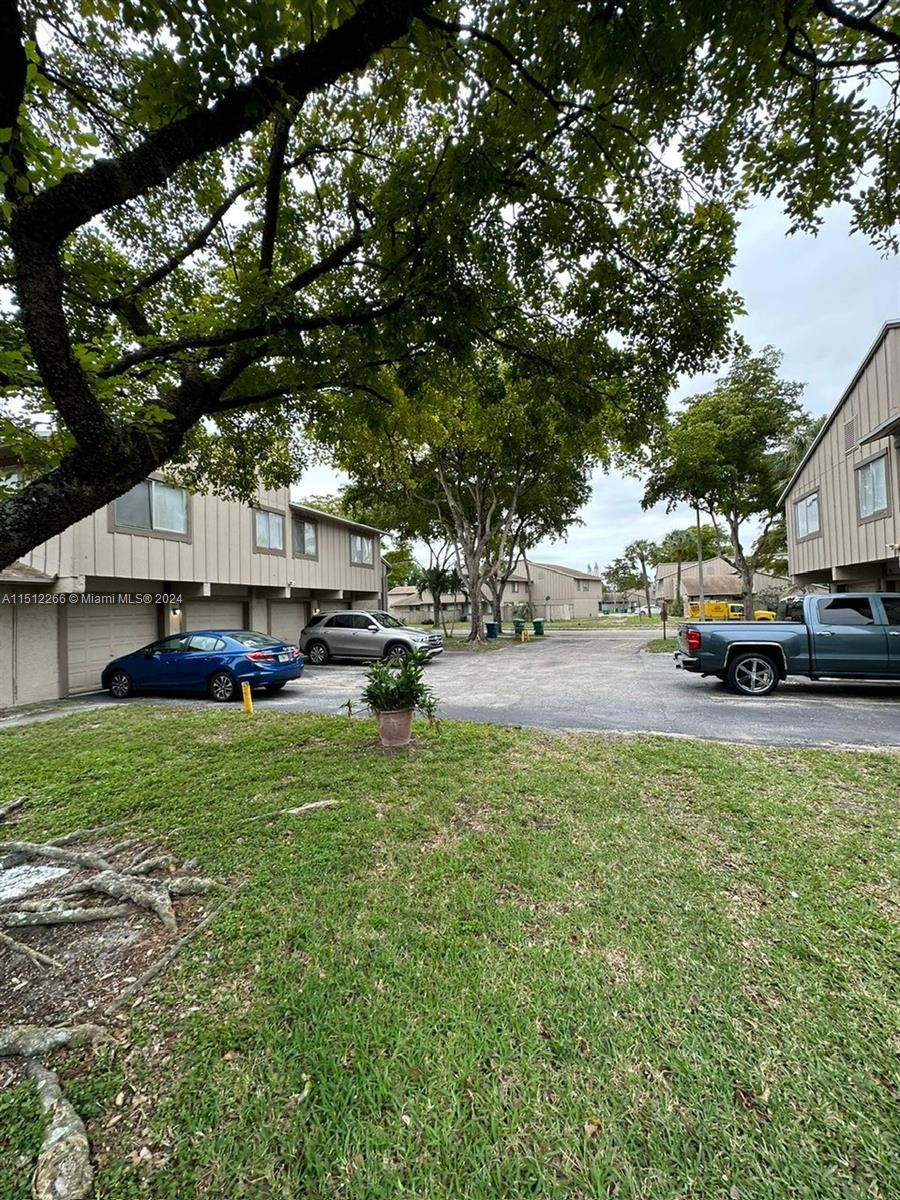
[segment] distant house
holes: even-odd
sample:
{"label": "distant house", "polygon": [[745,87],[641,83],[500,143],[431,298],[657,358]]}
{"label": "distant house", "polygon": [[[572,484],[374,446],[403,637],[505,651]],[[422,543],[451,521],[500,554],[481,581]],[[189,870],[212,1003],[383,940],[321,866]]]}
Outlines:
{"label": "distant house", "polygon": [[785,509],[790,573],[796,584],[822,584],[834,591],[900,591],[900,320],[885,324],[822,428],[804,456],[779,500]]}
{"label": "distant house", "polygon": [[[533,597],[533,615],[551,620],[569,619],[596,615],[601,609],[603,590],[602,580],[597,575],[555,564],[519,559],[507,583],[503,599],[503,619],[508,620]],[[388,594],[389,610],[402,619],[414,622],[433,619],[432,595],[426,591],[421,598],[414,587],[395,587]],[[440,600],[446,620],[469,619],[468,598],[461,595],[443,595]],[[484,614],[489,615],[491,611],[490,596],[485,588],[482,600]]]}
{"label": "distant house", "polygon": [[[653,596],[657,603],[666,600],[671,605],[679,596],[685,611],[688,603],[699,600],[700,590],[700,579],[696,561],[682,562],[679,593],[678,567],[676,563],[658,563],[653,588]],[[705,600],[740,600],[743,593],[743,585],[739,574],[723,556],[715,556],[703,561],[703,593]],[[757,571],[753,576],[753,596],[762,599],[770,600],[789,593],[792,589],[791,580]]]}

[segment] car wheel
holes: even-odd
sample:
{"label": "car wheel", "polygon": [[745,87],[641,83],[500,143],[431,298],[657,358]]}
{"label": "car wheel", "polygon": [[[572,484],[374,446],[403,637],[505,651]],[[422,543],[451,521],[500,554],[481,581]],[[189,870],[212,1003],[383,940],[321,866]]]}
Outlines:
{"label": "car wheel", "polygon": [[749,651],[735,655],[729,664],[727,675],[727,681],[731,690],[743,695],[758,697],[768,695],[777,687],[779,680],[778,672],[775,663],[767,656],[757,651]]}
{"label": "car wheel", "polygon": [[116,670],[111,676],[108,689],[111,695],[118,699],[124,699],[129,697],[133,694],[134,690],[133,684],[131,678],[127,672],[123,670]]}
{"label": "car wheel", "polygon": [[282,690],[286,685],[286,680],[281,682],[274,683],[272,684],[266,685],[265,690],[268,692],[278,692]]}
{"label": "car wheel", "polygon": [[402,661],[410,657],[411,652],[408,647],[400,643],[395,643],[388,646],[385,652],[385,657],[391,660]]}
{"label": "car wheel", "polygon": [[225,671],[218,671],[209,679],[208,692],[211,698],[217,702],[230,702],[236,697],[238,690],[236,681],[230,673]]}
{"label": "car wheel", "polygon": [[321,641],[316,641],[309,644],[306,651],[306,656],[312,665],[326,665],[331,656],[330,652],[326,644]]}

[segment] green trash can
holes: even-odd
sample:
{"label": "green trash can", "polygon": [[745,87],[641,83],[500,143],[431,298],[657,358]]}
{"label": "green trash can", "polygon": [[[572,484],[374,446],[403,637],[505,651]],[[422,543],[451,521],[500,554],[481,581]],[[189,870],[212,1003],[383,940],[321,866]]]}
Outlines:
{"label": "green trash can", "polygon": [[544,636],[544,619],[540,618],[535,618],[532,623],[535,636],[540,637]]}
{"label": "green trash can", "polygon": [[514,621],[514,634],[517,636],[524,632],[526,623],[524,619],[516,618]]}

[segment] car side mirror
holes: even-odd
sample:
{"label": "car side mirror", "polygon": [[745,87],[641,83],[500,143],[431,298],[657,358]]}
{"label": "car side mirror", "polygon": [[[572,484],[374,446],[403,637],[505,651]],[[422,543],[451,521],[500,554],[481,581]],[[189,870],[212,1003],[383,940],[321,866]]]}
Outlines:
{"label": "car side mirror", "polygon": [[156,652],[148,649],[143,651],[143,656],[146,658],[153,658]]}
{"label": "car side mirror", "polygon": [[376,624],[372,624],[368,626],[369,632],[379,632],[379,626]]}

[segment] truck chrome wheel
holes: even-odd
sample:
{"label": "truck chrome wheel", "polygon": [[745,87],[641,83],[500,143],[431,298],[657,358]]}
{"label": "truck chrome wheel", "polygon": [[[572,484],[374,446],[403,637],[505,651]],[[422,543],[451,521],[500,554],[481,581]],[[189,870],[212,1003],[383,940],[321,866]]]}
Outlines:
{"label": "truck chrome wheel", "polygon": [[777,686],[778,678],[775,666],[769,658],[759,655],[748,653],[737,658],[732,664],[729,671],[729,681],[734,689],[746,695],[761,696],[769,693]]}

